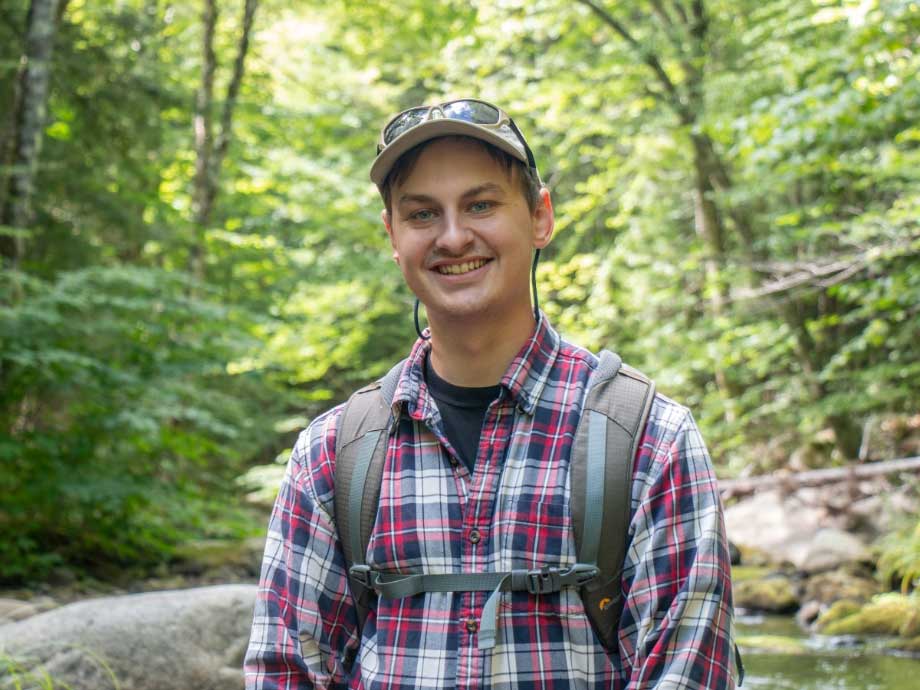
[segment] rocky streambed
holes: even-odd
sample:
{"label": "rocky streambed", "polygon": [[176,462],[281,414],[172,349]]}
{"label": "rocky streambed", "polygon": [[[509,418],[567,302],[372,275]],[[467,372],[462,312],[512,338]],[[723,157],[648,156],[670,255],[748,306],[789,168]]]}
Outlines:
{"label": "rocky streambed", "polygon": [[880,538],[906,519],[916,520],[918,505],[915,481],[893,485],[881,480],[845,486],[837,485],[793,491],[778,489],[764,491],[726,506],[726,521],[729,538],[737,548],[733,574],[735,605],[740,614],[784,614],[793,617],[802,631],[830,636],[883,636],[885,648],[920,654],[920,594],[890,591],[876,573],[877,545]]}
{"label": "rocky streambed", "polygon": [[[771,490],[727,503],[726,524],[737,557],[733,572],[739,638],[749,675],[744,687],[766,690],[793,688],[800,690],[913,690],[920,675],[920,596],[888,591],[875,574],[875,542],[901,518],[918,515],[917,489],[865,482],[858,486],[809,489],[794,491]],[[244,543],[204,542],[188,545],[180,559],[158,578],[119,586],[66,582],[43,592],[0,592],[0,689],[70,687],[76,690],[242,690],[241,667],[250,627],[263,540],[255,539]]]}

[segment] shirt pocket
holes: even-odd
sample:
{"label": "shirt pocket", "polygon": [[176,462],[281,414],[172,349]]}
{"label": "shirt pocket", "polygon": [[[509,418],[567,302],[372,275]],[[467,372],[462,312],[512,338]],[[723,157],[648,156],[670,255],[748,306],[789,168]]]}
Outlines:
{"label": "shirt pocket", "polygon": [[574,545],[571,541],[571,516],[568,502],[560,495],[549,500],[520,499],[510,504],[498,521],[500,529],[504,527],[503,532],[501,560],[513,568],[566,567],[574,562]]}

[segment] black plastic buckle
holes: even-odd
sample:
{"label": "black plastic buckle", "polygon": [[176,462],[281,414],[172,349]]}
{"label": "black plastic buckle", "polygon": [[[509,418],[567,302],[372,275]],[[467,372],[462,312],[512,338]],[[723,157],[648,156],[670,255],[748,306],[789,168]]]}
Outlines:
{"label": "black plastic buckle", "polygon": [[560,591],[561,587],[561,571],[557,568],[552,568],[547,565],[540,569],[528,571],[526,577],[527,591],[533,594],[542,594]]}
{"label": "black plastic buckle", "polygon": [[572,586],[583,587],[596,579],[600,572],[598,566],[576,563],[562,575],[563,584]]}
{"label": "black plastic buckle", "polygon": [[373,589],[372,578],[372,572],[370,566],[366,565],[352,565],[349,570],[349,574],[353,581],[367,589]]}
{"label": "black plastic buckle", "polygon": [[557,592],[563,587],[568,586],[583,587],[595,579],[599,573],[599,569],[595,566],[583,564],[575,564],[564,571],[558,568],[553,568],[546,566],[538,570],[531,570],[526,573],[526,585],[527,591],[533,594],[541,594]]}

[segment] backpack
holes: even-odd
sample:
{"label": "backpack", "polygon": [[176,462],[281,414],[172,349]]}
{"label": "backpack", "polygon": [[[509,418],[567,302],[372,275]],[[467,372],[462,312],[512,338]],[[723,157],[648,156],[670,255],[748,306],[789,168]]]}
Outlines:
{"label": "backpack", "polygon": [[527,591],[533,594],[557,592],[563,587],[578,587],[593,630],[609,653],[617,649],[617,627],[622,608],[620,581],[631,507],[631,487],[633,463],[655,394],[654,383],[639,372],[623,364],[618,355],[604,350],[597,368],[589,380],[585,404],[576,430],[570,463],[571,508],[578,563],[566,569],[545,566],[540,569],[485,573],[410,574],[377,572],[365,564],[365,556],[377,511],[388,436],[396,428],[391,405],[404,360],[392,368],[382,379],[353,393],[345,405],[340,418],[336,446],[335,489],[335,514],[358,615],[359,633],[376,596],[401,598],[427,591],[491,591],[480,620],[478,647],[485,650],[495,645],[498,600],[502,591]]}

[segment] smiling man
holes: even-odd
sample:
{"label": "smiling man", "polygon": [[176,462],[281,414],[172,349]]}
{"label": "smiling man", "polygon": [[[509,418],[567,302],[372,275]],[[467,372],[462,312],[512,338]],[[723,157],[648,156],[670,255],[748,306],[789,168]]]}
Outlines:
{"label": "smiling man", "polygon": [[[738,669],[733,649],[729,567],[721,508],[709,456],[689,411],[658,394],[646,379],[608,353],[600,357],[560,338],[537,307],[534,273],[539,252],[553,237],[553,206],[524,137],[506,112],[481,100],[465,99],[403,111],[384,126],[370,175],[384,198],[383,222],[405,282],[416,296],[417,340],[410,354],[383,379],[313,421],[297,441],[271,519],[251,639],[245,662],[246,688],[497,688],[733,688]],[[626,480],[610,483],[612,461],[622,454]],[[623,378],[645,398],[611,386]],[[425,305],[429,328],[419,328],[418,302]],[[623,493],[618,512],[607,509],[618,490]]]}

